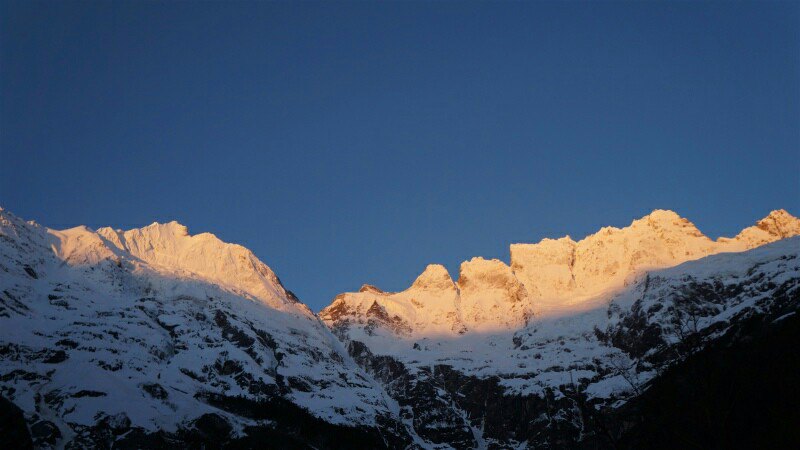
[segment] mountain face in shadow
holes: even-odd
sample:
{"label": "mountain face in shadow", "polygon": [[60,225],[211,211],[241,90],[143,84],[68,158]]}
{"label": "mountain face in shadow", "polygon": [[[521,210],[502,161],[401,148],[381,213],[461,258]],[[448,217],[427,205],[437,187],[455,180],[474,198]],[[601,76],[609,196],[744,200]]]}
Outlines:
{"label": "mountain face in shadow", "polygon": [[800,342],[800,316],[791,314],[779,320],[763,317],[754,317],[737,324],[724,336],[671,367],[653,381],[643,393],[607,415],[605,429],[610,432],[606,444],[616,448],[796,448],[800,442],[800,432],[796,425],[800,420],[800,414],[796,406],[800,400],[800,388],[788,378],[800,370],[800,356],[796,350]]}
{"label": "mountain face in shadow", "polygon": [[622,229],[608,227],[577,242],[567,238],[511,246],[511,263],[475,258],[462,264],[457,281],[440,265],[429,265],[406,292],[388,293],[367,284],[357,293],[341,294],[317,316],[282,285],[275,273],[244,247],[223,242],[208,233],[193,235],[176,222],[129,230],[75,228],[53,231],[0,209],[0,402],[5,447],[68,448],[264,448],[622,448],[729,447],[741,444],[782,446],[797,443],[796,391],[790,378],[797,370],[797,310],[800,303],[800,236],[800,220],[778,210],[733,238],[708,239],[688,221],[669,211],[656,211]]}

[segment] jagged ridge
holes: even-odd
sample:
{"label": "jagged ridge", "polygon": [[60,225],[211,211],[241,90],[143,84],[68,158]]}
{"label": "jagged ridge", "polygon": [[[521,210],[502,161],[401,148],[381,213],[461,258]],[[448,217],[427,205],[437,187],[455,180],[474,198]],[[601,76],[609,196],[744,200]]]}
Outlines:
{"label": "jagged ridge", "polygon": [[476,258],[462,263],[455,291],[449,288],[453,283],[443,265],[429,265],[407,291],[389,294],[376,290],[342,294],[328,307],[320,311],[320,317],[335,329],[340,329],[348,323],[366,321],[365,312],[375,303],[384,308],[392,319],[390,328],[409,336],[421,336],[448,333],[480,332],[518,328],[528,323],[533,315],[544,316],[570,313],[593,307],[598,298],[625,287],[644,271],[674,266],[684,262],[723,252],[738,252],[800,234],[800,220],[783,210],[777,210],[733,238],[720,238],[715,241],[704,235],[688,220],[671,211],[656,210],[623,228],[607,227],[576,242],[568,236],[558,239],[544,239],[536,244],[511,244],[510,249],[511,261],[510,266],[499,260]]}

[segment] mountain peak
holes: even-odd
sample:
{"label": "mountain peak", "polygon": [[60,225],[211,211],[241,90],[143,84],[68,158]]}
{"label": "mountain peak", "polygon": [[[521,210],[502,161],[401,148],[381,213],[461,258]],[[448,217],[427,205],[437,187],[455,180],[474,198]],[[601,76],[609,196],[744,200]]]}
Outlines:
{"label": "mountain peak", "polygon": [[485,330],[514,327],[526,324],[532,315],[526,289],[508,265],[497,259],[488,260],[480,257],[476,257],[462,263],[460,269],[460,275],[457,283],[460,291],[460,304],[462,321],[467,328],[474,330]]}
{"label": "mountain peak", "polygon": [[447,269],[442,264],[429,264],[421,274],[417,278],[412,285],[410,289],[431,290],[446,290],[455,289],[455,285]]}
{"label": "mountain peak", "polygon": [[645,226],[656,229],[672,229],[679,230],[695,236],[701,236],[702,234],[692,222],[671,210],[657,209],[639,219],[635,220],[631,223],[631,228],[637,228],[637,226]]}
{"label": "mountain peak", "polygon": [[170,271],[183,271],[190,272],[209,281],[245,292],[276,309],[284,309],[287,302],[287,294],[276,275],[248,249],[240,245],[224,242],[211,233],[202,233],[190,235],[187,227],[175,221],[164,223],[155,222],[147,226],[124,231],[101,228],[97,233],[119,249],[154,266]]}
{"label": "mountain peak", "polygon": [[485,282],[499,286],[504,284],[506,276],[510,271],[510,267],[498,259],[486,259],[482,257],[474,257],[469,260],[461,263],[460,267],[458,283],[461,287],[467,286],[476,281]]}
{"label": "mountain peak", "polygon": [[780,209],[772,211],[764,218],[757,222],[757,227],[769,233],[783,238],[800,233],[800,219],[793,216],[783,209]]}
{"label": "mountain peak", "polygon": [[679,220],[683,218],[675,212],[671,210],[661,209],[654,209],[652,212],[645,216],[647,218],[658,221],[664,221]]}
{"label": "mountain peak", "polygon": [[778,209],[770,212],[767,216],[760,220],[753,226],[744,229],[735,238],[719,238],[718,242],[740,250],[756,247],[768,243],[800,234],[800,220],[783,209]]}
{"label": "mountain peak", "polygon": [[359,292],[370,292],[380,294],[386,293],[384,291],[377,287],[373,285],[367,284],[363,284],[359,290]]}
{"label": "mountain peak", "polygon": [[142,231],[146,231],[151,232],[155,231],[164,234],[164,233],[176,236],[190,236],[189,232],[187,227],[174,220],[166,223],[155,222],[138,230]]}

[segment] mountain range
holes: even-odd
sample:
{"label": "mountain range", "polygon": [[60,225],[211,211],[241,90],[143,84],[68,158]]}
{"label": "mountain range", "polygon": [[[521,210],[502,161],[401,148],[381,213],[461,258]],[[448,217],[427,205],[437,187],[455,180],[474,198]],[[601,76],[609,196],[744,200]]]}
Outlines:
{"label": "mountain range", "polygon": [[0,209],[0,423],[0,437],[9,447],[62,448],[479,448],[658,448],[798,444],[796,402],[800,397],[792,379],[800,368],[796,353],[800,280],[800,220],[779,209],[733,237],[712,240],[675,212],[656,210],[623,228],[606,227],[576,242],[568,237],[510,246],[510,262],[473,258],[462,263],[456,281],[442,265],[429,264],[406,291],[389,293],[366,284],[357,292],[341,294],[316,315],[280,282],[274,271],[243,246],[226,243],[209,233],[193,234],[175,221],[126,231],[109,228],[53,230]]}

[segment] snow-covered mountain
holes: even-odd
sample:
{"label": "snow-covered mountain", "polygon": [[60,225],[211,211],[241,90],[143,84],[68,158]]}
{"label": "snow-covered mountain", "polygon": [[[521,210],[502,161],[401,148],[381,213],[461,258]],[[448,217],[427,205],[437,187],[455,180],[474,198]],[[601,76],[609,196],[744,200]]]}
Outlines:
{"label": "snow-covered mountain", "polygon": [[[282,286],[274,272],[242,246],[224,243],[209,233],[190,235],[186,227],[174,222],[125,231],[104,228],[94,231],[83,226],[58,232],[20,219],[4,209],[0,212],[0,393],[22,409],[39,445],[105,446],[118,439],[160,439],[171,436],[222,432],[239,439],[276,428],[284,419],[276,411],[296,407],[294,414],[310,413],[308,420],[349,427],[360,427],[378,437],[395,415],[397,406],[349,357],[339,342],[306,306]],[[276,414],[265,413],[271,403]]]}
{"label": "snow-covered mountain", "polygon": [[[684,380],[707,374],[692,365],[697,356],[725,373],[738,373],[726,349],[737,355],[768,355],[761,365],[774,373],[791,373],[796,357],[787,332],[799,327],[800,282],[800,221],[780,209],[733,238],[708,239],[690,222],[669,211],[656,211],[624,228],[606,228],[577,242],[568,237],[512,246],[510,264],[476,257],[462,264],[456,282],[442,265],[429,265],[407,290],[393,294],[365,284],[357,293],[341,294],[317,316],[285,288],[273,271],[242,246],[225,243],[208,233],[193,235],[176,221],[127,231],[79,227],[59,232],[19,218],[0,208],[0,420],[0,439],[30,434],[38,448],[288,447],[295,448],[607,448],[648,447],[653,443],[642,435],[657,408],[647,405]],[[735,412],[725,411],[726,427],[737,425]],[[694,404],[669,416],[690,418]],[[760,374],[746,373],[741,379],[756,380]],[[660,446],[674,442],[660,435]],[[737,384],[736,395],[750,391]]]}
{"label": "snow-covered mountain", "polygon": [[708,342],[724,336],[730,328],[752,316],[777,318],[794,313],[800,304],[800,236],[800,221],[783,211],[775,211],[734,238],[708,239],[690,222],[669,211],[656,211],[623,229],[606,228],[577,242],[567,238],[511,246],[511,265],[475,258],[462,264],[458,280],[454,283],[443,266],[429,265],[408,290],[390,294],[368,285],[356,293],[341,294],[319,315],[347,345],[355,359],[386,386],[387,391],[404,407],[404,418],[429,445],[462,448],[571,445],[595,441],[600,430],[592,429],[578,403],[591,404],[593,409],[612,408],[640,394],[658,374]]}
{"label": "snow-covered mountain", "polygon": [[443,265],[429,265],[408,290],[396,293],[386,293],[375,287],[366,285],[357,293],[347,293],[337,296],[331,305],[321,311],[320,316],[334,328],[347,324],[362,323],[371,331],[370,317],[386,316],[387,327],[400,336],[419,337],[513,330],[526,325],[534,316],[540,318],[574,313],[595,307],[599,303],[606,302],[614,293],[626,288],[646,271],[676,266],[681,263],[720,253],[741,251],[800,234],[800,221],[783,210],[774,211],[755,225],[744,230],[734,238],[720,238],[715,241],[705,236],[689,221],[671,211],[657,210],[623,228],[607,227],[575,243],[569,236],[558,239],[545,239],[535,244],[512,244],[510,248],[511,266],[497,259],[487,260],[477,257],[461,264],[458,280],[454,283]]}

